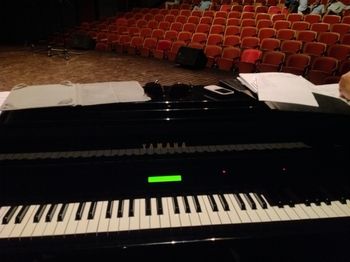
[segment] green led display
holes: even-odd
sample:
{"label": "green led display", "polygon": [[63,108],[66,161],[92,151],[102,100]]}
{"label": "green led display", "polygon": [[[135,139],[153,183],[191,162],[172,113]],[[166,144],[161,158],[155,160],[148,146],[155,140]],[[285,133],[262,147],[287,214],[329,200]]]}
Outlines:
{"label": "green led display", "polygon": [[182,180],[182,176],[180,175],[161,175],[157,176],[149,176],[148,179],[148,183],[157,183],[174,182],[181,182]]}

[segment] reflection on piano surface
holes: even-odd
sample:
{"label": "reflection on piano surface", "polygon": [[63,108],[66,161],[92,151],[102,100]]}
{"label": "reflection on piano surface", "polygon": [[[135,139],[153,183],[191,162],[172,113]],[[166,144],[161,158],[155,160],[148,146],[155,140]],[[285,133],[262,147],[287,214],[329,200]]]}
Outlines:
{"label": "reflection on piano surface", "polygon": [[342,164],[348,162],[350,142],[344,140],[350,132],[349,116],[338,114],[278,111],[269,109],[266,105],[238,92],[234,96],[224,99],[208,94],[200,87],[194,87],[189,97],[175,101],[163,100],[156,101],[70,108],[58,108],[14,111],[1,114],[0,133],[3,145],[0,150],[0,253],[3,259],[11,261],[16,259],[51,260],[76,257],[89,259],[106,254],[126,259],[133,257],[154,256],[153,261],[188,259],[184,254],[195,254],[197,259],[209,261],[215,256],[224,261],[247,261],[258,258],[267,258],[271,261],[303,261],[308,256],[313,259],[345,260],[346,246],[349,241],[350,194],[348,168]]}

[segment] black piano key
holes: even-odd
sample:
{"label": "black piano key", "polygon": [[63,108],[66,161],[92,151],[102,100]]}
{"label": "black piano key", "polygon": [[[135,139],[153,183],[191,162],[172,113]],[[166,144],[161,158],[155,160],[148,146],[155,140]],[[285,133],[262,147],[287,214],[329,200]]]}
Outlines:
{"label": "black piano key", "polygon": [[177,214],[181,213],[180,212],[179,206],[178,202],[177,197],[172,197],[173,205],[174,209],[174,213]]}
{"label": "black piano key", "polygon": [[68,204],[63,204],[60,209],[59,213],[58,214],[58,221],[63,221],[66,214],[67,208],[68,208]]}
{"label": "black piano key", "polygon": [[347,194],[349,194],[349,192],[346,192],[346,188],[342,187],[343,186],[338,186],[338,187],[330,189],[329,189],[334,196],[335,196],[335,200],[337,200],[342,204],[347,204],[347,201],[346,201],[348,197],[347,198]]}
{"label": "black piano key", "polygon": [[294,207],[294,203],[291,200],[289,196],[287,196],[286,192],[281,190],[275,190],[274,194],[274,198],[277,200],[277,205],[279,208],[283,208],[286,205],[290,205],[288,206]]}
{"label": "black piano key", "polygon": [[162,199],[160,198],[156,198],[157,212],[158,215],[163,215],[164,212],[163,211]]}
{"label": "black piano key", "polygon": [[190,206],[188,200],[186,196],[181,197],[183,198],[183,202],[185,207],[185,213],[191,213]]}
{"label": "black piano key", "polygon": [[250,195],[249,193],[244,193],[243,195],[251,209],[254,209],[252,210],[256,209],[256,205],[253,199]]}
{"label": "black piano key", "polygon": [[124,201],[125,200],[119,200],[117,212],[117,217],[119,218],[123,217]]}
{"label": "black piano key", "polygon": [[22,206],[22,207],[18,213],[15,219],[15,223],[17,224],[21,223],[24,217],[27,213],[30,206]]}
{"label": "black piano key", "polygon": [[230,211],[230,209],[227,201],[224,195],[222,194],[218,194],[218,196],[220,200],[221,204],[223,207],[224,211]]}
{"label": "black piano key", "polygon": [[90,220],[94,219],[95,214],[96,210],[97,203],[98,202],[95,201],[91,202],[91,203],[88,213],[88,220]]}
{"label": "black piano key", "polygon": [[339,201],[343,204],[347,204],[347,199],[350,199],[350,197],[347,197],[345,193],[343,194],[339,197]]}
{"label": "black piano key", "polygon": [[286,188],[283,192],[283,194],[285,201],[286,204],[291,207],[295,207],[295,203],[296,204],[299,202],[297,197],[296,196],[291,190],[287,189]]}
{"label": "black piano key", "polygon": [[47,205],[45,203],[44,205],[40,205],[34,216],[33,221],[34,223],[38,223],[41,219],[41,218],[43,215],[45,209]]}
{"label": "black piano key", "polygon": [[145,201],[145,212],[146,216],[150,216],[152,214],[151,209],[151,200],[150,198],[146,198]]}
{"label": "black piano key", "polygon": [[327,205],[331,205],[332,198],[333,200],[334,198],[330,192],[324,188],[322,187],[320,187],[320,191],[322,195],[322,201]]}
{"label": "black piano key", "polygon": [[266,209],[267,209],[267,204],[266,202],[261,195],[262,194],[257,193],[253,193],[254,196],[261,208]]}
{"label": "black piano key", "polygon": [[193,200],[195,201],[193,201],[195,206],[196,212],[198,213],[202,212],[200,204],[197,196],[195,196],[197,195],[193,196]]}
{"label": "black piano key", "polygon": [[287,199],[286,202],[286,204],[292,207],[293,207],[296,205],[294,204],[303,203],[303,201],[298,194],[294,192],[294,190],[288,188],[284,190],[285,195]]}
{"label": "black piano key", "polygon": [[344,193],[345,191],[344,196],[348,199],[350,199],[350,186],[348,185],[344,185],[342,186],[343,188]]}
{"label": "black piano key", "polygon": [[6,213],[3,219],[2,224],[8,224],[11,219],[14,215],[16,211],[18,208],[18,206],[12,206]]}
{"label": "black piano key", "polygon": [[299,194],[302,199],[303,203],[307,206],[310,206],[313,202],[313,204],[317,204],[315,202],[315,200],[311,192],[311,188],[308,188],[304,189],[299,189]]}
{"label": "black piano key", "polygon": [[209,202],[211,206],[213,212],[218,212],[218,209],[217,204],[213,196],[214,195],[207,195]]}
{"label": "black piano key", "polygon": [[113,207],[113,201],[111,200],[109,201],[108,201],[106,213],[106,218],[110,218],[112,217]]}
{"label": "black piano key", "polygon": [[130,199],[129,202],[129,209],[128,216],[130,217],[134,217],[134,204],[135,200],[134,199]]}
{"label": "black piano key", "polygon": [[242,210],[246,210],[245,204],[243,200],[239,194],[233,194],[234,197],[236,201],[239,206],[240,209]]}
{"label": "black piano key", "polygon": [[311,190],[309,193],[312,199],[312,202],[316,204],[318,206],[320,206],[322,201],[320,194],[317,190],[313,189],[315,190]]}
{"label": "black piano key", "polygon": [[81,220],[82,218],[83,213],[86,203],[84,202],[80,202],[75,216],[75,220]]}
{"label": "black piano key", "polygon": [[51,204],[51,205],[46,216],[45,221],[47,222],[51,222],[56,210],[58,206],[58,204]]}

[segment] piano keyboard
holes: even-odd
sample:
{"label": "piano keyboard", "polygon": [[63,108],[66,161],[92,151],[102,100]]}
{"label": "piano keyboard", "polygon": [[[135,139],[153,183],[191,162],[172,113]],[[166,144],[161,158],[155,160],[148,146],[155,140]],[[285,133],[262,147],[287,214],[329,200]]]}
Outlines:
{"label": "piano keyboard", "polygon": [[4,206],[0,207],[0,239],[27,238],[36,238],[48,236],[55,236],[89,234],[105,234],[126,231],[134,231],[150,229],[224,225],[231,224],[267,223],[279,221],[306,220],[345,217],[350,217],[350,199],[346,199],[315,203],[302,203],[291,205],[275,206],[271,205],[263,194],[257,193],[237,193],[234,194],[193,195],[170,197],[127,199],[69,203],[63,203],[36,205]]}

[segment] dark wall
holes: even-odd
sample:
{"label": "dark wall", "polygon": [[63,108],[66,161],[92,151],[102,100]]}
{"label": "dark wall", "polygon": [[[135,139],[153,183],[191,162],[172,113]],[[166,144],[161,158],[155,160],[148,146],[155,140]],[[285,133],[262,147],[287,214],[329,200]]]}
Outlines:
{"label": "dark wall", "polygon": [[128,11],[135,7],[153,7],[159,4],[160,0],[2,0],[0,3],[0,29],[2,32],[0,35],[0,43],[16,43],[23,44],[36,42],[40,40],[44,40],[53,33],[62,31],[66,28],[73,27],[84,21],[90,21],[99,20],[100,18],[113,16],[118,13]]}

